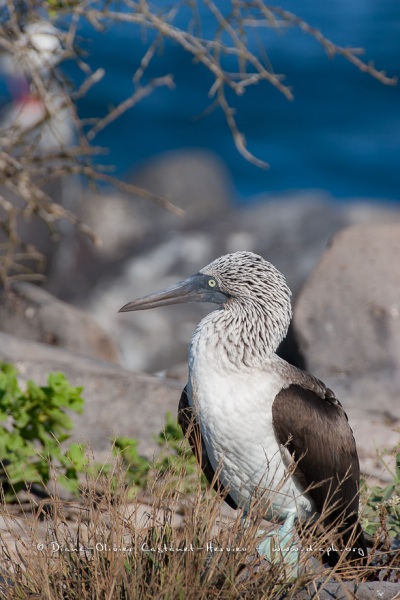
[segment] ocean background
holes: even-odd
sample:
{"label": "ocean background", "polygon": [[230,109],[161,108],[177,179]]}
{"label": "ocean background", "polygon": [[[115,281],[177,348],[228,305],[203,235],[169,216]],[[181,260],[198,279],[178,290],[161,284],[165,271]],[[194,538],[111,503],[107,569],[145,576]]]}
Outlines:
{"label": "ocean background", "polygon": [[[337,199],[355,197],[400,200],[400,86],[386,86],[353,66],[340,56],[330,59],[315,39],[295,28],[284,31],[264,30],[254,35],[250,45],[261,57],[267,56],[275,71],[286,75],[285,83],[292,87],[295,99],[291,102],[266,82],[249,88],[242,98],[229,97],[237,109],[237,122],[246,139],[250,152],[271,165],[266,171],[247,162],[237,151],[223,114],[219,108],[207,116],[201,116],[212,102],[207,94],[213,80],[205,68],[192,62],[192,58],[177,45],[169,41],[151,63],[143,82],[170,73],[174,75],[176,90],[159,88],[105,129],[96,139],[96,144],[109,148],[109,154],[98,159],[99,163],[115,165],[118,177],[130,177],[145,159],[171,149],[194,147],[212,150],[224,160],[232,175],[240,203],[246,202],[260,194],[315,188],[326,190]],[[339,45],[366,48],[365,58],[391,76],[400,74],[400,2],[396,0],[335,0],[331,2],[285,0],[280,6],[296,14]],[[87,60],[93,69],[104,67],[107,75],[78,103],[81,118],[104,116],[108,110],[132,94],[134,87],[132,76],[155,33],[131,25],[115,24],[100,34],[87,24],[79,29],[81,47],[88,52]],[[82,77],[74,64],[64,64],[62,69],[78,83]],[[176,24],[183,27],[187,21],[187,10],[181,10],[176,17]],[[204,21],[206,33],[214,25],[209,19]],[[218,4],[222,11],[229,3],[223,0]],[[199,2],[203,17],[206,13],[205,5]],[[163,7],[171,4],[164,1],[155,4]]]}

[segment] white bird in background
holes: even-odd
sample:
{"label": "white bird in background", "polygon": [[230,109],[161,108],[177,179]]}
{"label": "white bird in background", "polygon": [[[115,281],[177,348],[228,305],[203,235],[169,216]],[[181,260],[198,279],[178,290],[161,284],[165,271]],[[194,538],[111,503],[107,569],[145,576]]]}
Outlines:
{"label": "white bird in background", "polygon": [[[0,113],[0,133],[4,139],[10,139],[10,151],[29,153],[34,157],[51,156],[51,167],[56,170],[61,163],[57,156],[68,150],[75,143],[76,133],[74,121],[74,113],[64,91],[54,75],[54,67],[63,59],[62,33],[49,22],[41,20],[26,25],[20,35],[13,43],[14,53],[3,54],[0,60],[0,72],[5,78],[13,100]],[[54,294],[62,294],[66,288],[68,277],[76,271],[78,251],[75,228],[70,222],[61,219],[58,223],[59,240],[56,245],[51,241],[48,228],[38,219],[26,222],[22,219],[18,222],[21,239],[34,245],[47,259],[47,286]],[[44,185],[44,190],[51,199],[73,213],[77,211],[81,195],[81,189],[77,176],[56,177]]]}
{"label": "white bird in background", "polygon": [[[0,72],[5,78],[12,97],[12,103],[2,110],[0,126],[0,130],[6,130],[12,127],[17,133],[32,132],[32,140],[36,141],[35,152],[44,153],[68,147],[74,142],[74,129],[72,115],[69,107],[65,106],[65,100],[59,85],[50,74],[51,69],[61,60],[63,51],[60,39],[60,31],[50,23],[43,21],[27,24],[24,30],[14,44],[15,54],[3,54],[0,61]],[[44,84],[44,97],[35,90],[31,83],[32,76],[35,72],[39,74]],[[36,132],[35,126],[40,126]],[[44,120],[48,114],[49,118]]]}
{"label": "white bird in background", "polygon": [[[225,497],[226,502],[232,507],[247,510],[255,493],[271,491],[271,506],[267,518],[285,522],[280,531],[282,546],[287,546],[288,534],[296,520],[304,522],[324,512],[324,526],[338,524],[343,547],[325,557],[330,566],[339,561],[339,552],[343,552],[347,560],[364,563],[367,553],[363,533],[358,520],[359,492],[359,464],[354,437],[343,408],[333,392],[318,379],[286,362],[276,354],[276,350],[287,333],[292,314],[290,298],[291,294],[284,277],[274,266],[261,257],[250,252],[237,252],[219,258],[189,278],[166,289],[130,302],[121,308],[120,312],[141,310],[185,302],[211,302],[219,305],[220,309],[210,313],[199,324],[192,337],[189,352],[189,381],[182,394],[179,406],[178,419],[207,478]],[[258,547],[260,553],[272,560],[271,539],[268,535]],[[298,558],[288,552],[285,558],[292,565]]]}

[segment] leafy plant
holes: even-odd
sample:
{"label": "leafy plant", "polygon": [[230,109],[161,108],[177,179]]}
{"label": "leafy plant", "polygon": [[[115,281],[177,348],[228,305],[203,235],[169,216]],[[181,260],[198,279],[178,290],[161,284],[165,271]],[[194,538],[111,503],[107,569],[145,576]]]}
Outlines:
{"label": "leafy plant", "polygon": [[115,456],[121,457],[126,468],[125,477],[128,487],[139,488],[144,488],[146,485],[151,467],[149,460],[138,453],[138,440],[129,437],[119,436],[114,439],[113,452]]}
{"label": "leafy plant", "polygon": [[[46,485],[54,472],[58,484],[74,493],[79,491],[79,473],[91,473],[95,476],[101,472],[112,477],[113,466],[109,463],[89,465],[86,446],[74,442],[66,449],[60,445],[69,439],[74,424],[66,411],[83,412],[84,401],[81,396],[82,388],[71,386],[62,373],[49,373],[47,386],[41,387],[31,381],[27,382],[26,390],[22,390],[18,382],[16,369],[12,365],[0,363],[0,480],[6,501],[14,501],[17,493],[33,484]],[[125,469],[125,483],[131,497],[140,489],[144,489],[157,479],[174,472],[183,482],[183,492],[193,491],[196,461],[175,419],[167,412],[164,429],[154,438],[161,451],[152,462],[139,454],[137,439],[119,436],[115,438],[113,449],[114,456],[121,458]]]}
{"label": "leafy plant", "polygon": [[181,428],[174,417],[167,411],[164,428],[155,439],[158,445],[162,450],[159,457],[157,466],[162,474],[172,467],[179,471],[183,470],[186,477],[193,475],[197,467],[197,463],[187,440],[184,436]]}
{"label": "leafy plant", "polygon": [[60,444],[69,438],[73,423],[66,410],[83,413],[82,388],[71,386],[62,373],[50,373],[47,386],[41,387],[29,380],[25,391],[19,386],[16,369],[12,365],[0,363],[0,479],[6,499],[11,501],[18,492],[26,487],[27,483],[46,484],[50,479],[53,467],[57,467],[56,471],[59,483],[72,491],[76,491],[78,484],[78,472],[86,464],[85,449],[82,445],[74,443],[67,450],[63,450]]}
{"label": "leafy plant", "polygon": [[[179,425],[169,412],[167,412],[165,424],[162,431],[154,438],[160,449],[159,455],[151,462],[139,454],[137,440],[129,437],[116,437],[114,441],[114,455],[121,457],[126,467],[126,482],[131,488],[131,494],[139,488],[145,488],[156,478],[162,478],[168,473],[172,481],[176,484],[178,477],[182,485],[182,490],[186,493],[194,490],[194,475],[196,471],[196,461],[185,438]],[[175,473],[175,477],[170,475]]]}
{"label": "leafy plant", "polygon": [[400,535],[400,450],[395,455],[395,467],[394,472],[385,462],[384,465],[387,471],[392,475],[393,479],[388,485],[384,487],[376,485],[367,490],[367,497],[365,506],[363,511],[362,526],[367,533],[374,536],[379,535],[383,537],[383,541]]}

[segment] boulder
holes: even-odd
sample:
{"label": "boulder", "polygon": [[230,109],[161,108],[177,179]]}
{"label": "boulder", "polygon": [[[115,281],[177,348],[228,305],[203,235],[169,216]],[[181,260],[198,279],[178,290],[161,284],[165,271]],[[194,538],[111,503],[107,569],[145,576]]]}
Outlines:
{"label": "boulder", "polygon": [[[224,212],[234,199],[235,195],[231,176],[224,162],[215,153],[197,148],[164,152],[149,159],[137,168],[128,179],[132,183],[154,194],[168,199],[184,211],[183,217],[180,221],[180,226],[187,226],[204,220],[208,220],[218,214]],[[179,223],[169,212],[163,211],[158,214],[157,222],[159,228],[174,227]],[[141,214],[152,222],[154,215],[153,204],[145,200],[141,206]]]}
{"label": "boulder", "polygon": [[338,375],[359,375],[367,373],[400,372],[400,224],[385,224],[360,226],[344,229],[335,236],[305,284],[296,302],[294,322],[301,350],[306,355],[307,367],[325,376]]}
{"label": "boulder", "polygon": [[115,259],[128,255],[137,244],[155,242],[161,237],[213,218],[225,212],[233,199],[234,193],[231,178],[225,165],[217,156],[210,152],[198,149],[187,149],[167,152],[147,160],[130,175],[128,183],[143,189],[156,196],[164,198],[173,203],[178,209],[177,213],[166,210],[163,206],[143,197],[125,194],[87,195],[83,204],[80,216],[101,238],[102,243],[98,250],[99,257]]}
{"label": "boulder", "polygon": [[294,328],[299,348],[304,360],[306,369],[322,379],[333,389],[346,410],[355,435],[364,472],[383,478],[385,470],[375,451],[391,450],[399,442],[400,402],[400,269],[398,265],[400,253],[400,223],[357,226],[345,229],[336,235],[305,283],[294,306]]}
{"label": "boulder", "polygon": [[399,583],[383,582],[359,582],[359,583],[348,581],[326,581],[326,576],[313,581],[306,588],[301,591],[297,592],[292,596],[294,600],[309,600],[312,598],[318,598],[318,600],[349,600],[349,598],[357,598],[357,600],[375,600],[378,598],[381,600],[393,600],[398,597],[399,587]]}
{"label": "boulder", "polygon": [[75,307],[59,300],[40,287],[25,282],[13,283],[12,292],[3,291],[0,296],[0,330],[17,336],[23,339],[37,341],[54,346],[58,346],[92,357],[117,363],[120,361],[117,346],[113,340],[90,315]]}
{"label": "boulder", "polygon": [[110,440],[117,435],[133,437],[139,440],[139,451],[149,456],[158,449],[152,436],[162,430],[166,412],[176,413],[182,387],[181,383],[147,375],[140,375],[129,372],[111,363],[91,358],[62,349],[31,341],[23,340],[5,333],[0,333],[0,360],[14,364],[18,370],[22,382],[31,379],[40,385],[46,385],[48,373],[56,371],[63,372],[72,385],[83,386],[83,396],[85,400],[84,415],[71,414],[75,426],[73,432],[73,440],[89,443],[97,460],[103,460],[109,455],[111,447]]}

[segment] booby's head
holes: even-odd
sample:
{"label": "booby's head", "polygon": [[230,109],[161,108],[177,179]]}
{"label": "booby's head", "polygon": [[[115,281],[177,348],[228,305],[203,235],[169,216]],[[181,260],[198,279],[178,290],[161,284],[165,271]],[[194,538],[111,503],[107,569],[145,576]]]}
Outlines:
{"label": "booby's head", "polygon": [[217,289],[226,295],[226,300],[233,299],[239,302],[252,302],[261,305],[268,305],[283,315],[286,311],[291,319],[291,306],[290,302],[291,292],[286,283],[285,277],[270,263],[260,256],[248,251],[239,251],[220,257],[202,269],[200,273],[215,280]]}
{"label": "booby's head", "polygon": [[173,304],[192,302],[209,302],[221,305],[233,320],[238,313],[241,318],[241,325],[252,332],[252,337],[256,335],[258,345],[263,339],[270,352],[274,351],[287,333],[292,314],[290,299],[291,293],[283,275],[270,263],[252,252],[242,251],[222,256],[203,268],[196,274],[163,290],[132,301],[122,307],[119,312],[142,310]]}

